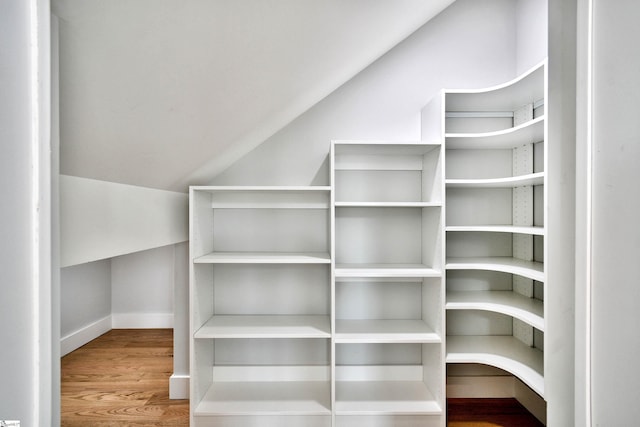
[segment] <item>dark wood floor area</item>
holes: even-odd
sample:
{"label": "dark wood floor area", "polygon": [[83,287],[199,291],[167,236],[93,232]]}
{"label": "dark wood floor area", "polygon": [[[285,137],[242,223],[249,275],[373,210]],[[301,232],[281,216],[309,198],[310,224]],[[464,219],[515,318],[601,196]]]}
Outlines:
{"label": "dark wood floor area", "polygon": [[[187,400],[170,400],[168,386],[173,364],[173,335],[170,329],[146,330],[113,330],[62,358],[61,423],[62,427],[187,427],[189,423],[189,404]],[[539,427],[543,426],[514,399],[448,399],[448,427]]]}
{"label": "dark wood floor area", "polygon": [[61,387],[61,426],[66,427],[130,427],[168,427],[189,426],[189,400],[169,400],[169,378],[173,370],[173,335],[171,329],[147,330],[113,330],[62,358],[61,365],[62,376]]}
{"label": "dark wood floor area", "polygon": [[543,424],[539,421],[531,414],[515,399],[448,399],[447,403],[448,417],[448,427],[543,427]]}

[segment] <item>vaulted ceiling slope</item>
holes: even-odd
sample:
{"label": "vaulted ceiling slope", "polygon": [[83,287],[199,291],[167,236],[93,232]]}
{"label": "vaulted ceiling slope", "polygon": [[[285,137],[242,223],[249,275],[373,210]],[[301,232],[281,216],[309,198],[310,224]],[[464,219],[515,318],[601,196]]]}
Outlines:
{"label": "vaulted ceiling slope", "polygon": [[195,171],[204,169],[214,175],[227,167],[343,84],[436,15],[455,0],[64,0],[53,0],[53,10],[60,20],[60,94],[61,172],[65,174],[147,187],[185,191],[184,181]]}

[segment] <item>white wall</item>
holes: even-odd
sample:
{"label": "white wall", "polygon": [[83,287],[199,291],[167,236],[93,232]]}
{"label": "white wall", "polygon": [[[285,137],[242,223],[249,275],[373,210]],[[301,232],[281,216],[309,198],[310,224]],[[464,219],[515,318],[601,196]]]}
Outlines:
{"label": "white wall", "polygon": [[[186,243],[171,245],[102,260],[61,268],[61,338],[62,355],[67,354],[113,328],[172,328],[174,324],[174,293],[188,294],[188,275],[185,281],[180,272],[186,270],[187,264],[185,251]],[[186,357],[188,348],[184,347],[177,358]],[[182,317],[187,318],[186,307],[182,311]],[[186,306],[186,296],[180,298]],[[188,323],[184,328],[187,334]]]}
{"label": "white wall", "polygon": [[65,355],[111,329],[111,315],[112,311],[111,294],[111,260],[107,259],[68,267],[61,269],[61,354]]}
{"label": "white wall", "polygon": [[327,158],[330,141],[334,139],[420,139],[420,110],[442,87],[481,87],[507,81],[514,77],[516,72],[515,47],[516,2],[509,0],[489,0],[480,2],[472,0],[458,0],[443,12],[373,64],[225,171],[211,180],[217,184],[240,184],[289,185],[328,184],[328,171]]}
{"label": "white wall", "polygon": [[57,425],[54,394],[59,382],[53,376],[57,355],[53,343],[57,336],[52,329],[51,231],[50,222],[51,203],[50,196],[50,159],[49,56],[49,10],[47,1],[26,2],[19,0],[0,1],[0,138],[2,153],[0,157],[0,193],[3,203],[0,214],[0,332],[2,347],[0,354],[0,419],[21,420],[24,426]]}
{"label": "white wall", "polygon": [[640,335],[637,330],[640,323],[640,227],[638,223],[640,216],[640,126],[638,101],[640,97],[640,56],[638,52],[638,23],[640,19],[640,3],[634,0],[593,0],[593,40],[592,145],[592,187],[591,320],[592,426],[611,426],[636,425],[640,416],[639,393],[640,369],[637,358],[640,353]]}
{"label": "white wall", "polygon": [[63,175],[60,178],[61,239],[61,267],[74,265],[182,242],[188,240],[188,198],[186,194]]}
{"label": "white wall", "polygon": [[548,36],[548,0],[517,0],[516,29],[516,68],[517,74],[521,74],[536,65],[547,56]]}
{"label": "white wall", "polygon": [[113,324],[113,328],[173,328],[174,264],[174,245],[170,245],[112,258],[111,262],[111,288],[112,292],[110,296]]}

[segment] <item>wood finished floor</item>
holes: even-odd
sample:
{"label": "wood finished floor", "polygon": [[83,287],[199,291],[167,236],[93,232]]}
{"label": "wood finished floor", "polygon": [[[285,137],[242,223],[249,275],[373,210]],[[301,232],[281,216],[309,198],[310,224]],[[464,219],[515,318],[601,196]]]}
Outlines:
{"label": "wood finished floor", "polygon": [[[189,423],[189,404],[187,400],[170,400],[168,386],[173,364],[173,335],[171,329],[145,330],[113,330],[62,358],[61,415],[61,426],[69,427],[187,427]],[[541,423],[530,414],[514,399],[448,399],[448,427],[542,427]]]}
{"label": "wood finished floor", "polygon": [[171,329],[147,330],[112,330],[61,359],[61,426],[66,427],[143,427],[187,427],[189,423],[189,400],[169,400],[169,378],[173,371],[173,335]]}

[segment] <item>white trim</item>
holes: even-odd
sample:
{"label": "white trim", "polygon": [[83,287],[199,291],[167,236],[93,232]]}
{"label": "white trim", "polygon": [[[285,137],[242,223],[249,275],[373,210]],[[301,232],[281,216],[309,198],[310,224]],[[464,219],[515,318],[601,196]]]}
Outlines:
{"label": "white trim", "polygon": [[593,223],[592,219],[593,205],[592,195],[593,163],[593,73],[594,69],[593,62],[593,55],[594,51],[593,44],[594,36],[593,0],[587,0],[587,7],[588,20],[587,41],[587,124],[586,152],[587,156],[586,177],[586,234],[585,238],[587,259],[586,264],[586,278],[585,285],[586,289],[585,320],[586,331],[585,336],[585,361],[586,367],[585,371],[586,417],[589,427],[592,423],[592,363],[591,359],[592,337],[592,283],[591,279],[592,267],[592,239]]}
{"label": "white trim", "polygon": [[67,335],[60,340],[60,349],[61,357],[73,351],[112,329],[112,321],[111,314],[90,324],[78,330]]}
{"label": "white trim", "polygon": [[158,329],[173,328],[174,324],[174,313],[112,313],[112,329]]}
{"label": "white trim", "polygon": [[46,300],[46,296],[41,294],[40,280],[43,266],[40,252],[41,248],[40,233],[47,230],[41,230],[41,209],[46,206],[40,206],[40,181],[41,177],[40,144],[40,129],[39,82],[40,74],[38,20],[38,0],[31,0],[28,7],[29,11],[29,47],[30,61],[29,65],[30,91],[30,107],[31,124],[30,128],[31,156],[31,197],[32,201],[31,212],[31,224],[32,235],[31,239],[32,305],[31,313],[33,317],[31,336],[33,340],[34,349],[32,357],[32,370],[33,374],[31,378],[34,402],[33,403],[33,419],[36,423],[40,421],[41,413],[46,402],[42,402],[42,383],[47,384],[49,379],[45,377],[47,373],[42,368],[42,355],[40,345],[46,338],[41,328],[41,320],[40,312]]}
{"label": "white trim", "polygon": [[169,399],[189,399],[190,375],[174,374],[171,375],[169,385]]}

